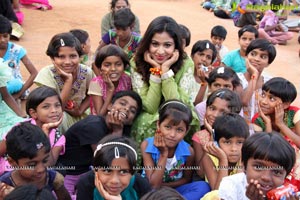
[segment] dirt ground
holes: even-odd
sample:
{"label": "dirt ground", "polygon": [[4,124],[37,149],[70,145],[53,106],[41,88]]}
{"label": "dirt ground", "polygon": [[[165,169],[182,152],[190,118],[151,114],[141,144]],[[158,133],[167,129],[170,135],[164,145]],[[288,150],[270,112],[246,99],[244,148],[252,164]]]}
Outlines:
{"label": "dirt ground", "polygon": [[[92,49],[95,50],[100,40],[100,25],[102,16],[108,12],[110,0],[50,0],[50,4],[53,6],[53,10],[43,11],[35,10],[24,8],[20,8],[24,12],[25,18],[23,26],[25,30],[25,34],[18,43],[27,49],[29,57],[34,64],[36,68],[40,69],[45,66],[51,64],[50,58],[46,56],[45,52],[49,41],[54,34],[68,31],[75,28],[80,28],[89,32],[92,43]],[[187,50],[189,55],[192,46],[197,40],[210,39],[210,31],[213,26],[218,25],[223,25],[228,31],[227,37],[224,43],[230,50],[238,48],[237,37],[238,28],[234,26],[232,20],[218,19],[211,13],[203,9],[200,5],[200,0],[130,0],[132,11],[139,17],[142,34],[144,33],[150,21],[158,16],[165,15],[171,16],[179,23],[184,24],[190,29],[192,34],[191,43]],[[294,33],[294,38],[285,46],[276,46],[277,52],[277,56],[274,62],[266,69],[267,73],[273,76],[281,76],[288,79],[294,83],[299,93],[300,93],[300,59],[297,54],[300,47],[297,41],[298,33]],[[299,94],[297,99],[294,103],[294,105],[300,106],[300,96]],[[25,68],[22,72],[25,78],[29,76]],[[295,16],[290,17],[295,19]]]}

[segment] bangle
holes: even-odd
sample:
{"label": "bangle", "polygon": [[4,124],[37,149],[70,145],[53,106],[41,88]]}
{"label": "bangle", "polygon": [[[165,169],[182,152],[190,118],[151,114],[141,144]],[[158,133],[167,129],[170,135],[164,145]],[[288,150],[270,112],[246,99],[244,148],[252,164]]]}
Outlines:
{"label": "bangle", "polygon": [[256,78],[256,76],[255,75],[251,75],[251,78],[249,79],[253,79],[252,80]]}
{"label": "bangle", "polygon": [[161,75],[161,79],[164,80],[174,76],[174,74],[173,70],[169,69],[171,70],[169,70],[163,74]]}
{"label": "bangle", "polygon": [[150,68],[149,71],[150,71],[152,75],[159,75],[160,76],[162,72],[159,68]]}
{"label": "bangle", "polygon": [[200,85],[202,86],[206,86],[208,84],[205,82],[201,82]]}

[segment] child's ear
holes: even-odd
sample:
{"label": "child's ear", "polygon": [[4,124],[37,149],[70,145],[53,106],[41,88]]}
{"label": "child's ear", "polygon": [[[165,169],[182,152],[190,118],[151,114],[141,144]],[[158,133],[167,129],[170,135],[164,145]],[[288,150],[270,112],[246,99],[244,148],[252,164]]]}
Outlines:
{"label": "child's ear", "polygon": [[37,119],[37,112],[35,110],[31,108],[30,110],[29,108],[29,116],[34,119]]}
{"label": "child's ear", "polygon": [[17,166],[18,164],[16,161],[9,156],[8,155],[7,159],[10,165],[13,166]]}
{"label": "child's ear", "polygon": [[282,103],[284,110],[288,109],[289,105],[290,107],[290,102],[285,102],[283,103]]}

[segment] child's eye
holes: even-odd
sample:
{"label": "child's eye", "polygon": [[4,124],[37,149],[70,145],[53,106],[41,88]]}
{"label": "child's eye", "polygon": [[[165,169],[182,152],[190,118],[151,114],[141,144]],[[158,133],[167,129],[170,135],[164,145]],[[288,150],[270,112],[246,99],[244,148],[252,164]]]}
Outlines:
{"label": "child's eye", "polygon": [[130,112],[135,115],[136,114],[136,110],[134,109],[130,109]]}
{"label": "child's eye", "polygon": [[56,108],[61,107],[61,104],[59,103],[57,104],[55,104],[55,106]]}
{"label": "child's eye", "polygon": [[129,174],[130,173],[129,170],[120,170],[120,174],[125,175]]}
{"label": "child's eye", "polygon": [[212,106],[207,107],[210,109],[208,110],[214,111],[216,109],[214,108],[216,107]]}
{"label": "child's eye", "polygon": [[273,170],[273,174],[277,176],[281,176],[283,174],[282,170]]}
{"label": "child's eye", "polygon": [[262,55],[261,58],[264,59],[268,59],[268,55]]}
{"label": "child's eye", "polygon": [[184,130],[182,128],[178,128],[176,131],[176,132],[182,134],[180,133],[184,133]]}
{"label": "child's eye", "polygon": [[70,56],[72,58],[74,58],[72,59],[79,57],[75,54],[74,54]]}
{"label": "child's eye", "polygon": [[166,129],[170,129],[172,127],[168,125],[165,125],[165,126]]}
{"label": "child's eye", "polygon": [[43,106],[44,109],[48,109],[49,107],[49,105],[47,105]]}
{"label": "child's eye", "polygon": [[110,174],[112,170],[110,169],[102,169],[102,172],[105,174]]}

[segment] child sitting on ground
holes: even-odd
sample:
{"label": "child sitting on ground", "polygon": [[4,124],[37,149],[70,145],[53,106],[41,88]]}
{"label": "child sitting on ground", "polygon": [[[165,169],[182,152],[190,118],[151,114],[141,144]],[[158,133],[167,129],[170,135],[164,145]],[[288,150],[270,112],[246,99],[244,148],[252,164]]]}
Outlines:
{"label": "child sitting on ground", "polygon": [[291,182],[300,189],[300,150],[299,152],[300,144],[300,108],[290,105],[295,99],[297,95],[297,91],[294,85],[289,81],[285,79],[280,77],[276,77],[271,79],[264,84],[262,88],[262,92],[259,98],[259,112],[253,117],[252,121],[256,126],[256,131],[262,131],[270,132],[273,130],[280,132],[289,143],[294,147],[296,154],[297,158],[296,163],[293,169],[291,174],[289,174],[287,182]]}
{"label": "child sitting on ground", "polygon": [[[37,70],[31,62],[27,55],[27,53],[25,49],[19,45],[9,41],[10,39],[10,34],[12,33],[12,29],[11,22],[6,18],[0,15],[0,36],[2,39],[0,51],[0,58],[3,58],[3,62],[7,63],[12,70],[12,75],[10,79],[7,83],[7,88],[9,93],[12,94],[15,99],[25,99],[29,93],[28,89],[32,86],[34,78],[37,76],[38,72]],[[29,73],[28,79],[24,82],[21,72],[20,60],[23,63],[26,69]]]}
{"label": "child sitting on ground", "polygon": [[115,45],[108,45],[98,50],[95,56],[95,60],[94,65],[99,73],[99,75],[91,80],[89,87],[88,93],[90,96],[90,104],[91,114],[96,115],[105,115],[107,112],[107,108],[110,103],[113,96],[116,92],[127,90],[131,90],[131,79],[124,71],[129,64],[128,58],[125,52],[119,47]]}
{"label": "child sitting on ground", "polygon": [[143,171],[143,175],[147,177],[151,185],[155,190],[163,186],[167,186],[175,188],[181,195],[190,200],[197,200],[210,191],[209,185],[203,181],[192,182],[192,176],[193,170],[190,169],[194,164],[194,149],[187,143],[183,139],[186,135],[192,120],[192,113],[189,107],[185,104],[178,100],[168,100],[162,104],[159,110],[159,118],[157,122],[157,129],[154,137],[151,137],[144,140],[141,145],[141,150],[143,159],[143,163],[147,168]]}
{"label": "child sitting on ground", "polygon": [[99,44],[98,50],[105,46],[109,44],[113,44],[118,46],[122,48],[125,52],[127,55],[129,60],[132,58],[135,53],[141,38],[140,34],[137,33],[132,31],[132,30],[134,26],[135,16],[128,7],[117,11],[114,15],[114,23],[115,29],[110,29],[102,38],[102,39]]}
{"label": "child sitting on ground", "polygon": [[93,58],[93,54],[91,51],[91,43],[89,35],[87,31],[80,29],[73,29],[69,31],[78,39],[81,44],[82,50],[83,50],[83,54],[81,57],[81,62],[79,63],[86,65],[90,67],[92,67]]}
{"label": "child sitting on ground", "polygon": [[[266,199],[267,192],[279,186],[283,185],[285,178],[289,173],[294,165],[295,161],[295,151],[291,146],[282,136],[275,132],[269,133],[262,132],[260,133],[254,134],[247,138],[242,147],[242,162],[244,166],[244,172],[229,176],[223,178],[220,184],[219,191],[219,198],[225,200],[229,199],[234,200],[240,200],[244,199],[257,200]],[[292,199],[296,199],[296,196],[292,195],[289,192],[284,194]]]}
{"label": "child sitting on ground", "polygon": [[259,36],[260,38],[264,38],[268,40],[273,44],[275,45],[276,44],[285,45],[287,44],[287,40],[291,40],[293,37],[293,33],[288,31],[288,28],[283,25],[280,21],[280,17],[277,14],[278,9],[279,11],[280,5],[283,5],[283,0],[271,0],[270,7],[272,9],[265,11],[265,12],[264,16],[261,21],[259,25],[259,30],[258,28]]}
{"label": "child sitting on ground", "polygon": [[223,44],[223,43],[226,38],[227,32],[225,28],[223,26],[217,25],[218,26],[214,26],[211,31],[211,41],[213,45],[215,45],[217,52],[217,56],[215,60],[213,61],[212,66],[215,67],[219,67],[221,64],[221,62],[225,55],[229,52],[228,48],[224,45]]}
{"label": "child sitting on ground", "polygon": [[13,127],[6,137],[6,143],[8,158],[8,160],[13,170],[4,174],[0,177],[0,181],[6,185],[1,191],[0,197],[2,197],[6,190],[11,190],[12,188],[28,184],[34,184],[40,189],[47,188],[50,192],[54,191],[58,200],[71,200],[70,196],[64,186],[64,179],[62,175],[55,171],[51,170],[47,170],[49,155],[51,147],[48,138],[41,128],[26,122]]}
{"label": "child sitting on ground", "polygon": [[239,114],[233,113],[227,113],[216,118],[215,122],[213,124],[213,132],[214,136],[213,141],[207,142],[203,147],[206,153],[201,160],[205,175],[210,186],[213,191],[219,188],[219,185],[223,177],[235,174],[239,172],[242,172],[243,168],[240,162],[241,156],[241,149],[244,142],[249,135],[249,128],[245,120]]}

